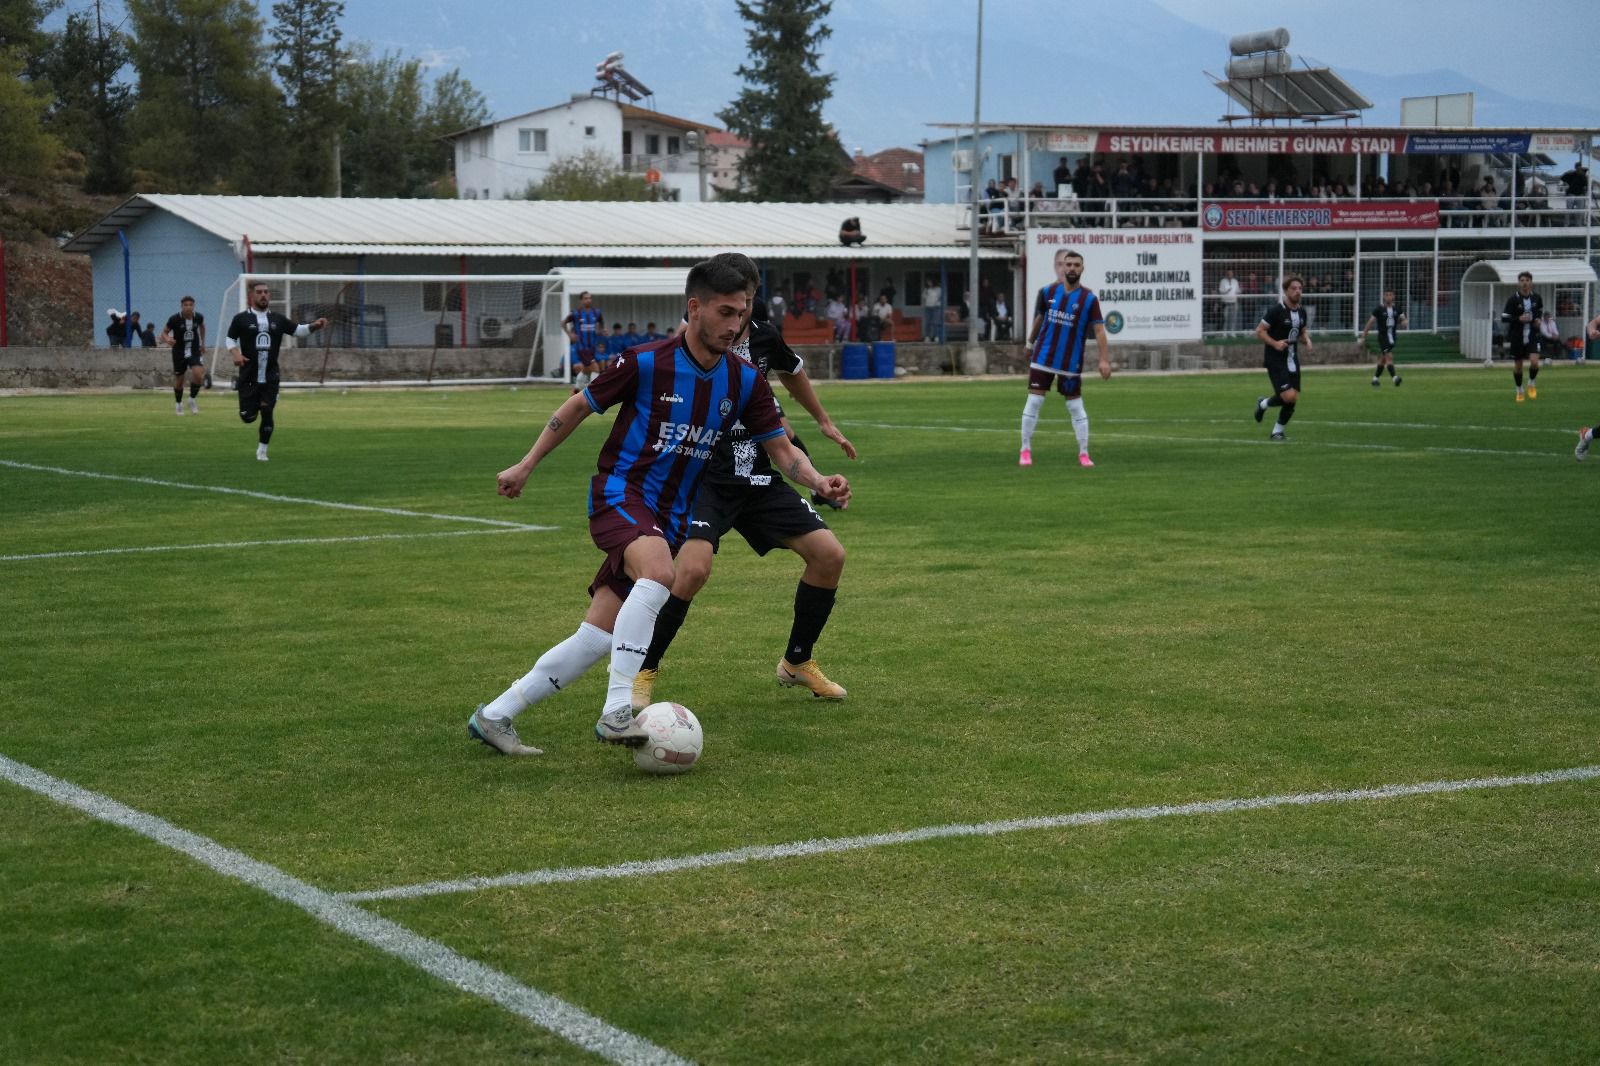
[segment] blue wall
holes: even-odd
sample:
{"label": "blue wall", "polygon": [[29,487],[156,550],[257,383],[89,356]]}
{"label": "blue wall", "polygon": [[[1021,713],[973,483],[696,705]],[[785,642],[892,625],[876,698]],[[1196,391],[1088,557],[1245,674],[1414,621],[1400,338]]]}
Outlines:
{"label": "blue wall", "polygon": [[114,235],[91,254],[96,323],[94,344],[108,347],[105,309],[114,308],[122,312],[139,311],[144,322],[154,322],[158,337],[167,319],[178,310],[183,295],[195,296],[197,310],[205,316],[208,345],[214,345],[238,304],[223,309],[221,300],[242,269],[229,242],[166,212],[153,209],[126,230],[130,253],[132,307],[126,306],[122,245]]}

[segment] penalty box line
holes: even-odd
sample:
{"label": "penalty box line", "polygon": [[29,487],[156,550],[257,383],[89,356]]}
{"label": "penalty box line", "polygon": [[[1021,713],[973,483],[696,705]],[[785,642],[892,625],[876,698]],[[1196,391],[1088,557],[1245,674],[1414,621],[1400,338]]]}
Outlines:
{"label": "penalty box line", "polygon": [[350,902],[415,898],[496,888],[560,884],[655,875],[747,863],[839,853],[939,839],[994,836],[1025,831],[1067,828],[1174,817],[1245,812],[1282,807],[1342,803],[1600,779],[1600,766],[1585,766],[1530,774],[1390,785],[1361,789],[1299,793],[1105,810],[973,824],[956,824],[921,828],[907,831],[749,847],[682,857],[628,862],[605,866],[555,868],[488,877],[479,877],[335,894],[336,898]]}
{"label": "penalty box line", "polygon": [[335,509],[485,525],[522,531],[553,531],[559,527],[537,525],[469,516],[415,511],[411,510],[290,496],[243,489],[178,482],[145,477],[76,470],[0,459],[0,465],[11,468],[69,476],[240,496],[271,501],[325,507]]}
{"label": "penalty box line", "polygon": [[460,990],[489,1001],[606,1060],[626,1066],[674,1066],[688,1061],[669,1051],[591,1015],[557,997],[522,984],[507,975],[461,955],[442,944],[374,914],[215,841],[0,755],[0,779],[107,823],[120,826],[185,855],[223,875],[297,907],[321,923],[396,958]]}
{"label": "penalty box line", "polygon": [[500,535],[539,530],[541,527],[459,530],[411,534],[378,534],[335,537],[284,538],[245,541],[61,551],[27,554],[0,555],[0,562],[7,562],[149,553],[179,552],[286,545],[330,544],[429,539],[490,535]]}

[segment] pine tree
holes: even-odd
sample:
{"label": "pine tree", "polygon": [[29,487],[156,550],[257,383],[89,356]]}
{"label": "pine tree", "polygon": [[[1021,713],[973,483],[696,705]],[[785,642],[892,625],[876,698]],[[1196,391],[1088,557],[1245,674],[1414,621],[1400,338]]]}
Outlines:
{"label": "pine tree", "polygon": [[272,48],[274,67],[285,101],[290,144],[286,194],[327,195],[334,191],[334,150],[339,124],[338,78],[347,54],[341,45],[339,22],[345,12],[341,0],[281,0],[271,6],[275,24]]}
{"label": "pine tree", "polygon": [[773,202],[815,202],[828,199],[834,182],[847,168],[845,159],[836,137],[822,119],[822,108],[830,96],[834,75],[817,73],[821,44],[832,32],[823,22],[832,9],[830,0],[737,0],[738,13],[747,23],[749,62],[736,70],[747,85],[729,107],[718,114],[721,121],[752,145],[739,164],[741,183],[752,199]]}
{"label": "pine tree", "polygon": [[340,83],[343,123],[342,142],[343,194],[367,197],[426,197],[440,194],[452,161],[451,149],[439,139],[444,135],[481,124],[489,113],[484,96],[455,70],[447,71],[428,83],[420,60],[403,58],[395,52],[374,57],[365,45],[356,45]]}
{"label": "pine tree", "polygon": [[132,161],[162,191],[262,193],[281,188],[284,170],[284,111],[266,68],[261,21],[252,0],[125,0],[133,39],[132,58],[138,77],[138,98],[131,117]]}
{"label": "pine tree", "polygon": [[44,69],[55,98],[46,126],[70,150],[81,154],[88,163],[83,187],[92,194],[124,193],[132,186],[126,150],[128,116],[133,104],[132,87],[119,79],[119,72],[129,63],[129,40],[105,21],[102,5],[97,1],[93,12],[71,12],[44,60]]}

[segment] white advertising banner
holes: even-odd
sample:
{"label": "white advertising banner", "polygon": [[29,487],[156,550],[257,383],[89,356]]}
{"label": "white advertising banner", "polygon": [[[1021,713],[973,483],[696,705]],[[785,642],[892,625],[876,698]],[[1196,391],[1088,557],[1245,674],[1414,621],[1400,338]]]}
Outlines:
{"label": "white advertising banner", "polygon": [[1062,252],[1076,251],[1084,258],[1083,284],[1098,295],[1110,343],[1196,341],[1202,338],[1202,238],[1200,229],[1178,228],[1142,229],[1063,229],[1035,228],[1028,231],[1026,263],[1028,292],[1027,303],[1017,318],[1031,324],[1038,290],[1058,279],[1056,264]]}

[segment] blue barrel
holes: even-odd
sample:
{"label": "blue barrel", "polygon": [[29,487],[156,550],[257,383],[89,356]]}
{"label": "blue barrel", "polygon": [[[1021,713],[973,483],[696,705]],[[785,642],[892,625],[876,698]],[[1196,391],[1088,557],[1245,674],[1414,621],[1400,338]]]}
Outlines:
{"label": "blue barrel", "polygon": [[871,358],[872,376],[879,378],[894,378],[896,374],[895,360],[896,356],[896,344],[892,341],[881,341],[872,343]]}
{"label": "blue barrel", "polygon": [[847,343],[842,346],[841,361],[841,378],[853,380],[869,378],[870,358],[869,346],[864,343]]}

